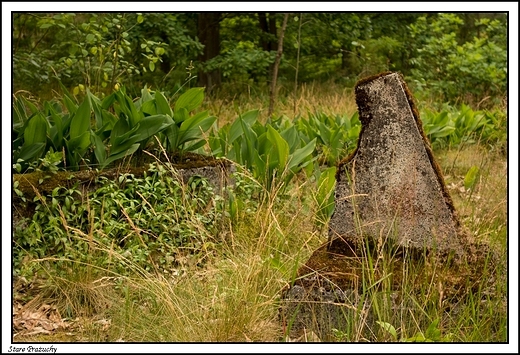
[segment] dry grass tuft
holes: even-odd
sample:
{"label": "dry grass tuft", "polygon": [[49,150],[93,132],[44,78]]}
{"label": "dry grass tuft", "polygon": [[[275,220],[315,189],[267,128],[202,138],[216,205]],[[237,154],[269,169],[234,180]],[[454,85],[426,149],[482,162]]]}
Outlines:
{"label": "dry grass tuft", "polygon": [[[321,112],[328,114],[345,114],[349,117],[357,111],[353,89],[331,82],[326,84],[307,83],[301,84],[295,93],[291,88],[280,86],[278,90],[278,98],[275,107],[274,116],[280,116],[285,115],[290,118],[305,117],[308,112],[315,112],[318,107]],[[267,109],[269,105],[269,96],[267,90],[255,91],[249,90],[247,86],[245,90],[234,93],[228,88],[215,93],[203,103],[203,109],[208,110],[217,117],[219,126],[235,120],[238,115],[254,109],[260,109],[259,121],[264,123],[267,119]]]}

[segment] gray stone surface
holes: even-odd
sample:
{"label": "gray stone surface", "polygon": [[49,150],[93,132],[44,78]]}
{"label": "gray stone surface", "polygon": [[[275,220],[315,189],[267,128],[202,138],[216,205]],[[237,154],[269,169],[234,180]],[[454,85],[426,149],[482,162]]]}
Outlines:
{"label": "gray stone surface", "polygon": [[360,295],[353,289],[348,289],[343,290],[326,278],[318,274],[314,274],[306,277],[301,284],[296,284],[286,290],[283,294],[282,312],[284,326],[289,330],[288,334],[291,339],[299,338],[305,332],[310,330],[314,333],[323,341],[333,341],[333,329],[344,330],[358,326],[364,320],[361,318],[369,316],[369,322],[373,323],[373,316],[363,308],[364,304],[360,303]]}
{"label": "gray stone surface", "polygon": [[339,167],[335,194],[336,208],[330,222],[329,240],[340,237],[356,243],[365,238],[371,238],[375,241],[381,238],[395,242],[400,246],[409,246],[462,251],[458,236],[458,223],[445,189],[440,171],[436,171],[435,164],[428,142],[422,133],[422,128],[414,114],[405,84],[396,72],[360,82],[356,87],[356,96],[362,128],[356,152]]}
{"label": "gray stone surface", "polygon": [[225,188],[234,184],[232,180],[231,176],[236,170],[235,164],[230,164],[227,166],[221,165],[209,166],[197,167],[182,169],[178,169],[180,177],[184,183],[187,183],[192,176],[199,176],[207,179],[210,184],[221,194],[225,192]]}

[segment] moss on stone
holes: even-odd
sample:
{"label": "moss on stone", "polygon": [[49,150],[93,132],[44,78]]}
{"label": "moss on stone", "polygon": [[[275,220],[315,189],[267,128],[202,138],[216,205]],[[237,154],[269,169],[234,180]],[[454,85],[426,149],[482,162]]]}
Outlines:
{"label": "moss on stone", "polygon": [[[154,157],[146,156],[130,162],[129,166],[121,166],[103,170],[60,171],[55,173],[39,171],[23,174],[13,174],[13,183],[18,183],[17,189],[21,191],[26,201],[23,201],[18,195],[14,194],[12,203],[13,209],[13,223],[16,224],[20,218],[26,217],[29,218],[34,214],[36,203],[32,201],[38,195],[45,196],[51,194],[54,189],[58,187],[72,188],[77,185],[82,191],[86,191],[96,187],[96,178],[103,177],[115,181],[123,174],[131,174],[137,177],[142,177],[149,168],[149,164],[157,161]],[[166,162],[170,162],[175,169],[182,171],[193,169],[198,172],[203,168],[207,167],[211,168],[216,167],[220,167],[222,172],[229,172],[232,164],[230,161],[223,159],[217,159],[211,156],[207,156],[190,152],[186,152],[181,155],[179,153],[169,156]],[[184,179],[188,174],[183,173],[179,176]],[[165,161],[158,161],[159,165],[165,163]]]}

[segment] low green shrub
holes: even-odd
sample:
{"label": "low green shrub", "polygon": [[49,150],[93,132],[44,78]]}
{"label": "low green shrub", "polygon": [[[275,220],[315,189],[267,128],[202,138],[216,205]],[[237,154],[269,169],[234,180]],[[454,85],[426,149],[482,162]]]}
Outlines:
{"label": "low green shrub", "polygon": [[[134,100],[128,95],[123,87],[101,100],[92,94],[89,90],[81,103],[77,104],[75,98],[62,86],[64,95],[60,103],[54,102],[45,102],[41,110],[22,96],[14,98],[13,109],[13,144],[12,149],[15,172],[27,172],[31,165],[49,152],[62,152],[62,161],[59,165],[64,169],[78,170],[82,166],[95,166],[104,168],[121,159],[134,153],[138,155],[146,148],[160,150],[164,149],[169,153],[195,151],[205,145],[204,133],[210,129],[216,119],[206,111],[194,113],[204,99],[203,88],[191,88],[178,97],[172,109],[166,97],[160,91],[152,92],[146,87],[141,91],[141,97]],[[153,140],[154,135],[158,138],[160,144]]]}
{"label": "low green shrub", "polygon": [[174,170],[165,165],[152,164],[142,178],[127,174],[119,176],[116,181],[102,177],[98,179],[96,190],[89,192],[77,186],[71,188],[57,187],[48,195],[34,197],[34,215],[17,223],[13,238],[14,270],[21,273],[26,259],[54,258],[59,262],[87,263],[100,268],[109,268],[120,273],[125,274],[125,261],[112,255],[121,255],[147,270],[171,268],[176,262],[176,257],[183,253],[196,254],[208,249],[219,237],[225,216],[223,198],[215,193],[212,186],[204,179],[195,176],[185,185],[179,182]]}
{"label": "low green shrub", "polygon": [[463,104],[457,109],[449,106],[439,112],[426,109],[421,112],[421,118],[425,133],[435,149],[451,147],[457,147],[463,144],[469,144],[480,143],[492,146],[504,146],[507,139],[506,118],[505,113],[499,110],[490,111],[484,110],[475,111],[468,106]]}
{"label": "low green shrub", "polygon": [[239,116],[232,124],[228,123],[210,136],[209,142],[213,155],[220,157],[224,156],[244,166],[252,172],[253,176],[263,184],[268,191],[280,182],[284,188],[298,172],[310,164],[316,143],[316,138],[306,142],[301,139],[294,125],[286,117],[273,120],[264,125],[257,121],[259,110],[253,110]]}

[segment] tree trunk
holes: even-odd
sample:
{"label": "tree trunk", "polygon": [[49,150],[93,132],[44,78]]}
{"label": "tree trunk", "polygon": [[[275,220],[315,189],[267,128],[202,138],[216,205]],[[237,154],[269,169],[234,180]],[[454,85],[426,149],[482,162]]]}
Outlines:
{"label": "tree trunk", "polygon": [[[263,50],[268,52],[277,50],[277,42],[272,38],[277,38],[277,31],[275,13],[270,13],[260,12],[258,14],[259,22],[259,26],[262,31],[259,45]],[[267,73],[267,77],[272,77],[273,69],[274,64],[270,64],[269,68],[269,72]]]}
{"label": "tree trunk", "polygon": [[[198,24],[197,33],[199,41],[204,45],[204,52],[199,56],[199,60],[204,63],[220,54],[220,41],[219,30],[221,13],[203,13],[198,13]],[[221,75],[219,69],[208,72],[203,70],[199,71],[199,85],[205,87],[208,92],[217,87],[221,84]]]}
{"label": "tree trunk", "polygon": [[269,29],[267,19],[266,13],[264,12],[259,12],[258,15],[259,22],[259,26],[262,32],[260,39],[260,47],[265,51],[269,51],[270,49],[270,43],[269,39],[267,35],[269,33]]}
{"label": "tree trunk", "polygon": [[273,67],[272,80],[270,88],[270,103],[268,113],[268,117],[270,118],[273,112],[276,95],[276,86],[278,70],[281,59],[283,51],[283,45],[284,35],[287,24],[287,22],[289,15],[287,12],[284,17],[282,26],[278,40],[278,47],[275,62]]}
{"label": "tree trunk", "polygon": [[[272,35],[274,39],[275,38],[277,37],[277,33],[276,20],[275,13],[269,13],[268,21],[269,23],[269,29],[268,33]],[[277,45],[276,41],[273,40],[269,40],[269,51],[273,51],[277,50]]]}

